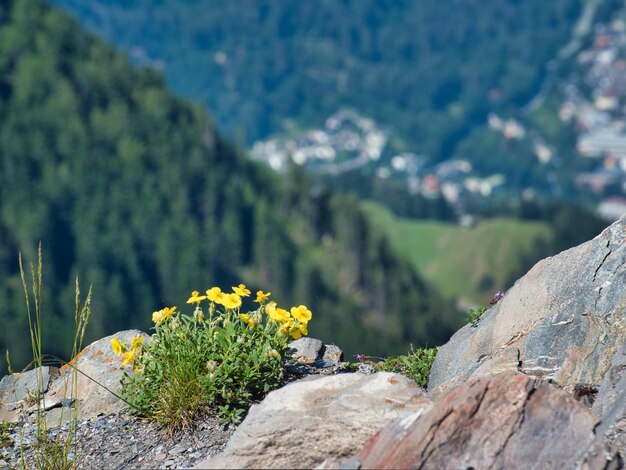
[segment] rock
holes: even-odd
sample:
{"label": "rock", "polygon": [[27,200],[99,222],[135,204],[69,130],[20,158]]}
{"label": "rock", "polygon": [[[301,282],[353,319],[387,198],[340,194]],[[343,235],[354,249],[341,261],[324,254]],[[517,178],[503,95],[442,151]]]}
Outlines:
{"label": "rock", "polygon": [[317,361],[325,361],[326,365],[325,367],[339,364],[343,359],[343,352],[338,346],[332,345],[325,345],[321,340],[308,337],[303,337],[288,344],[288,348],[287,354],[292,356],[296,359],[309,363]]}
{"label": "rock", "polygon": [[594,428],[598,421],[592,413],[567,393],[523,375],[507,372],[473,379],[443,397],[431,408],[395,421],[375,435],[355,457],[343,460],[335,458],[323,463],[320,468],[391,468],[620,468],[621,460],[616,450],[607,446],[595,437]]}
{"label": "rock", "polygon": [[287,352],[288,355],[292,355],[293,357],[303,359],[309,362],[312,362],[322,358],[323,342],[318,339],[307,337],[303,337],[288,344],[289,349]]}
{"label": "rock", "polygon": [[334,345],[324,345],[322,349],[322,359],[330,362],[334,364],[338,364],[344,360],[344,355],[342,350],[338,346]]}
{"label": "rock", "polygon": [[357,372],[363,374],[373,374],[377,371],[375,369],[372,365],[365,363],[360,363],[357,368]]}
{"label": "rock", "polygon": [[[111,339],[115,337],[125,344],[130,344],[133,338],[137,336],[144,336],[145,340],[149,340],[149,336],[138,330],[126,330],[96,341],[85,348],[79,353],[73,362],[78,372],[76,394],[72,390],[72,378],[74,369],[67,365],[61,368],[61,375],[51,384],[49,392],[45,394],[45,403],[75,398],[80,401],[79,410],[79,419],[99,414],[109,414],[117,412],[126,407],[126,403],[113,394],[121,394],[120,380],[124,373],[132,371],[132,365],[122,366],[122,358],[114,354],[111,347]],[[57,425],[60,423],[52,421],[50,425]]]}
{"label": "rock", "polygon": [[39,391],[38,380],[39,368],[20,373],[17,373],[5,376],[0,381],[0,422],[8,422],[17,420],[22,409],[28,408],[39,400],[39,394],[48,391],[51,376],[58,375],[58,368],[54,367],[45,366],[41,368],[41,391]]}
{"label": "rock", "polygon": [[[75,369],[69,365],[65,365],[59,369],[44,367],[44,395],[40,402],[41,408],[45,410],[48,427],[56,426],[68,420],[70,407],[77,398],[80,402],[78,419],[103,413],[108,414],[117,412],[126,407],[125,403],[114,395],[121,392],[120,380],[125,371],[132,371],[131,364],[123,368],[121,357],[115,355],[111,348],[111,339],[115,337],[125,344],[130,344],[133,337],[142,335],[149,340],[148,335],[137,330],[126,330],[99,340],[84,348],[72,362],[79,371],[74,375]],[[27,398],[30,390],[37,390],[36,372],[32,370],[24,373],[5,376],[0,383],[0,421],[17,421],[23,413],[34,415],[37,409],[37,403]],[[73,389],[73,375],[77,380],[77,388]]]}
{"label": "rock", "polygon": [[595,432],[606,436],[607,440],[617,446],[622,454],[622,458],[626,458],[626,340],[614,356],[609,370],[605,375],[604,379],[601,384],[592,409],[595,414],[600,418],[600,423]]}
{"label": "rock", "polygon": [[436,399],[464,382],[474,374],[483,375],[508,369],[512,371],[519,369],[530,376],[551,380],[562,387],[573,388],[577,383],[599,387],[611,363],[611,359],[626,338],[626,254],[625,231],[626,219],[622,218],[591,241],[539,262],[505,294],[504,298],[482,315],[476,327],[468,325],[462,328],[439,350],[431,371],[428,388],[431,398]]}
{"label": "rock", "polygon": [[311,468],[331,456],[341,456],[353,454],[383,426],[398,418],[404,417],[433,405],[422,390],[413,382],[399,374],[383,372],[371,375],[349,373],[332,376],[312,377],[298,381],[272,392],[259,405],[253,405],[246,418],[235,432],[226,447],[224,453],[208,459],[196,468]]}

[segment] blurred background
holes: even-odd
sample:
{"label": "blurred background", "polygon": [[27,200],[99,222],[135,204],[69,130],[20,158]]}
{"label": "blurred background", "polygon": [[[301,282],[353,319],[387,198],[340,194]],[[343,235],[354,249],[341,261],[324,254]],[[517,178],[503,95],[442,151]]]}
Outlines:
{"label": "blurred background", "polygon": [[[18,252],[33,262],[41,239],[44,256],[44,350],[67,358],[73,336],[75,276],[79,276],[84,293],[94,285],[93,313],[88,341],[131,327],[149,330],[151,312],[174,304],[183,310],[190,291],[245,283],[252,289],[269,290],[280,305],[306,304],[314,312],[309,334],[342,347],[348,356],[360,353],[379,356],[407,352],[410,346],[441,345],[464,321],[468,309],[488,304],[496,291],[505,291],[537,261],[590,239],[626,211],[626,3],[616,0],[316,0],[0,0],[0,352],[9,351],[13,370],[22,368],[30,356],[24,299],[19,275]],[[0,373],[7,370],[7,357],[2,354]]]}

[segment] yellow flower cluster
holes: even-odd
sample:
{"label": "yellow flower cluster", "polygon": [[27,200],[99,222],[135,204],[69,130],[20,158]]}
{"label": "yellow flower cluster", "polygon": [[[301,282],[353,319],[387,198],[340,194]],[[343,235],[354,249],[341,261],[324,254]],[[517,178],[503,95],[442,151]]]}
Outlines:
{"label": "yellow flower cluster", "polygon": [[[232,310],[240,308],[242,304],[242,297],[248,297],[251,293],[244,284],[240,284],[232,288],[233,292],[232,293],[222,292],[219,287],[213,287],[207,290],[205,295],[200,295],[199,291],[193,291],[190,298],[187,301],[187,303],[195,303],[198,307],[203,300],[208,299],[211,303],[221,305],[228,309]],[[264,293],[258,290],[255,302],[262,303],[269,297],[270,293]]]}
{"label": "yellow flower cluster", "polygon": [[[202,301],[206,299],[215,304],[221,305],[228,309],[234,310],[240,308],[242,304],[242,297],[246,297],[250,296],[251,292],[244,284],[240,284],[237,286],[232,287],[232,293],[222,292],[219,287],[213,287],[207,290],[205,295],[200,295],[199,291],[193,291],[190,298],[186,302],[192,304],[195,303],[198,307]],[[262,304],[269,298],[270,293],[265,293],[262,291],[257,291],[255,302]]]}
{"label": "yellow flower cluster", "polygon": [[294,339],[298,339],[308,334],[308,323],[312,317],[312,313],[306,306],[302,305],[297,307],[293,307],[288,311],[282,308],[278,308],[276,302],[269,302],[265,307],[265,311],[270,318],[279,324],[279,331],[283,334],[288,334]]}
{"label": "yellow flower cluster", "polygon": [[130,361],[134,359],[137,352],[142,345],[144,338],[143,336],[137,336],[132,339],[130,349],[116,338],[111,339],[111,346],[113,351],[117,356],[122,355],[124,359],[122,363],[123,366],[127,365]]}
{"label": "yellow flower cluster", "polygon": [[[238,317],[252,329],[262,322],[262,310],[278,325],[278,331],[282,334],[289,334],[292,338],[296,339],[308,334],[308,323],[312,317],[311,311],[304,305],[293,307],[288,311],[278,307],[275,301],[266,303],[272,293],[258,290],[254,301],[261,306],[256,313],[238,313]],[[211,301],[211,309],[216,304],[220,305],[229,310],[235,310],[240,308],[242,304],[242,298],[250,296],[251,292],[243,283],[232,287],[232,293],[223,292],[219,287],[213,287],[207,290],[205,295],[200,295],[199,291],[193,291],[187,303],[196,305],[195,317],[200,317],[200,303],[204,300]]]}

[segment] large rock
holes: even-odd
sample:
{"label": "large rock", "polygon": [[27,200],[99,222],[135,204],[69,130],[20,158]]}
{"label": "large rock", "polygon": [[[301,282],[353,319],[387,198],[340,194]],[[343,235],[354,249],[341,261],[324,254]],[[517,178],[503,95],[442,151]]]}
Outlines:
{"label": "large rock", "polygon": [[260,404],[252,406],[247,417],[232,436],[223,454],[209,458],[196,468],[310,468],[320,463],[328,457],[350,455],[358,451],[366,441],[385,425],[398,418],[406,416],[433,405],[424,393],[416,384],[399,374],[385,372],[369,375],[355,373],[303,379],[272,392]]}
{"label": "large rock", "polygon": [[605,435],[606,439],[618,447],[622,454],[623,458],[626,458],[626,340],[614,356],[610,369],[606,374],[600,387],[592,409],[595,414],[600,418],[600,423],[596,430],[597,433]]}
{"label": "large rock", "polygon": [[429,395],[436,399],[473,376],[487,375],[496,371],[517,370],[538,378],[549,379],[562,386],[571,389],[580,384],[598,388],[611,364],[611,359],[626,338],[626,264],[625,219],[621,219],[591,241],[539,262],[507,292],[503,299],[482,316],[475,327],[468,325],[460,329],[439,351],[431,371],[429,383]]}
{"label": "large rock", "polygon": [[[149,335],[137,330],[126,330],[99,340],[84,348],[72,362],[74,367],[66,365],[60,368],[44,368],[44,393],[40,405],[46,412],[46,420],[49,426],[59,425],[69,417],[68,408],[75,400],[79,400],[79,419],[102,413],[107,414],[119,411],[128,405],[114,395],[121,393],[120,380],[125,371],[132,371],[132,365],[123,367],[121,358],[113,353],[110,340],[114,337],[129,345],[134,337],[143,336],[147,339]],[[4,421],[14,421],[24,414],[34,414],[37,408],[37,402],[32,398],[37,396],[37,383],[34,370],[21,374],[15,374],[4,377],[0,383],[0,398],[3,404],[0,408],[0,418]],[[72,380],[76,377],[76,387]]]}
{"label": "large rock", "polygon": [[21,411],[39,400],[41,393],[48,391],[51,377],[58,375],[58,368],[45,366],[39,370],[39,368],[30,370],[22,373],[17,373],[5,376],[0,381],[0,422],[8,422],[18,420]]}
{"label": "large rock", "polygon": [[[129,345],[134,337],[143,336],[145,340],[150,339],[148,335],[138,330],[126,330],[96,341],[82,350],[72,362],[79,373],[74,374],[74,368],[67,365],[61,368],[61,375],[50,385],[50,389],[44,396],[46,408],[51,408],[52,412],[48,418],[54,424],[58,424],[55,419],[57,414],[61,415],[58,404],[71,403],[74,399],[79,399],[79,418],[100,414],[109,414],[119,411],[127,406],[118,396],[121,392],[120,381],[124,373],[132,371],[132,365],[122,366],[122,358],[114,354],[111,347],[111,339],[115,337],[123,343]],[[73,374],[77,380],[77,385],[74,391],[72,386]]]}
{"label": "large rock", "polygon": [[365,445],[361,452],[352,458],[327,460],[319,468],[420,468],[539,468],[543,469],[578,468],[621,468],[621,460],[615,449],[609,447],[596,438],[594,427],[598,421],[592,413],[567,393],[520,374],[506,372],[472,380],[452,391],[424,413],[418,413],[397,421],[383,429]]}

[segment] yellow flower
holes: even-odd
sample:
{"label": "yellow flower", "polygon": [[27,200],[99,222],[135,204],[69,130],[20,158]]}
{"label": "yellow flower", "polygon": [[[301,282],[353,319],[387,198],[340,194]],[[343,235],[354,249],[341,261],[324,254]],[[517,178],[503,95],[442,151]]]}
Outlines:
{"label": "yellow flower", "polygon": [[308,334],[307,325],[304,323],[299,323],[298,325],[290,327],[289,329],[289,333],[294,340],[301,338],[303,335],[307,335]]}
{"label": "yellow flower", "polygon": [[187,303],[196,303],[198,306],[201,302],[201,301],[207,298],[206,296],[200,296],[198,291],[193,291],[190,298],[187,301]]}
{"label": "yellow flower", "polygon": [[256,298],[254,302],[258,303],[262,303],[266,301],[269,298],[271,294],[270,292],[264,293],[262,292],[264,291],[259,290],[256,294]]}
{"label": "yellow flower", "polygon": [[125,351],[125,347],[124,346],[117,338],[113,338],[112,340],[111,338],[111,344],[113,352],[117,355],[121,354]]}
{"label": "yellow flower", "polygon": [[239,295],[232,293],[234,294],[224,294],[222,300],[221,304],[227,308],[230,309],[234,309],[240,307],[242,303],[241,298]]}
{"label": "yellow flower", "polygon": [[266,314],[270,315],[276,310],[277,304],[275,301],[270,301],[269,303],[265,305],[265,310]]}
{"label": "yellow flower", "polygon": [[166,307],[163,310],[165,319],[166,319],[170,316],[176,313],[176,306],[170,308]]}
{"label": "yellow flower", "polygon": [[161,310],[157,312],[153,312],[152,319],[153,322],[158,325],[159,324],[163,322],[172,315],[174,314],[177,307],[175,306],[170,308],[166,307]]}
{"label": "yellow flower", "polygon": [[220,288],[218,287],[213,287],[206,291],[207,297],[211,302],[215,302],[220,303],[221,297],[222,299],[223,294]]}
{"label": "yellow flower", "polygon": [[247,289],[245,285],[243,284],[239,284],[239,286],[235,287],[232,288],[234,293],[242,297],[246,297],[250,295],[251,291]]}
{"label": "yellow flower", "polygon": [[132,339],[131,348],[132,351],[134,351],[140,347],[142,345],[144,338],[143,336],[137,336]]}
{"label": "yellow flower", "polygon": [[123,354],[124,360],[122,363],[123,366],[127,365],[130,361],[134,359],[135,353],[134,349],[130,351],[126,352]]}
{"label": "yellow flower", "polygon": [[312,313],[305,305],[299,305],[301,306],[291,308],[291,315],[297,320],[302,323],[307,324],[312,317]]}
{"label": "yellow flower", "polygon": [[288,334],[290,331],[294,326],[294,322],[292,318],[289,318],[289,319],[281,324],[279,329],[279,333],[282,334]]}
{"label": "yellow flower", "polygon": [[163,318],[163,311],[161,310],[159,311],[157,311],[153,312],[152,317],[152,319],[153,323],[158,324],[162,322]]}
{"label": "yellow flower", "polygon": [[270,318],[271,318],[281,323],[287,322],[290,321],[290,316],[289,312],[284,309],[280,308],[278,308],[274,310],[274,312],[269,314]]}
{"label": "yellow flower", "polygon": [[239,318],[243,320],[251,329],[255,328],[256,324],[254,320],[247,314],[238,314]]}

